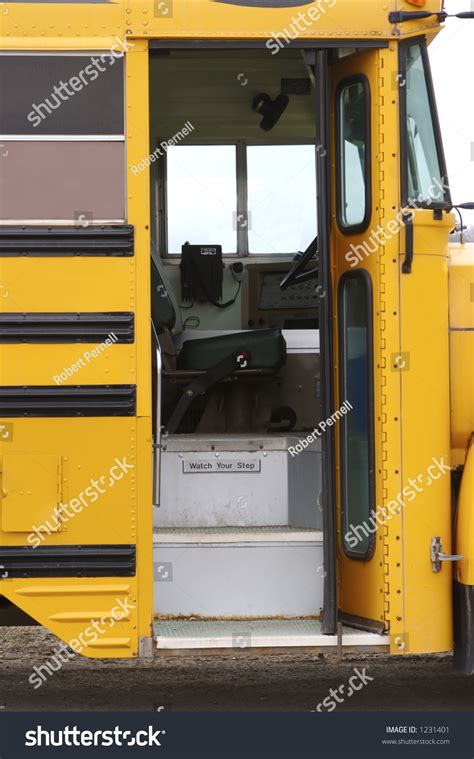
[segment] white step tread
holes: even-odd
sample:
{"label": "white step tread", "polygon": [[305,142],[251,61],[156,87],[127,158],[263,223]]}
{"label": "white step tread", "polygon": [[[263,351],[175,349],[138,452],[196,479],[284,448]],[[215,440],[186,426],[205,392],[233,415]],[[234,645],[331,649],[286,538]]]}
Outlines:
{"label": "white step tread", "polygon": [[319,544],[323,542],[323,532],[314,529],[283,526],[265,526],[261,527],[216,527],[194,528],[154,528],[154,544],[219,544],[280,543],[292,543]]}
{"label": "white step tread", "polygon": [[[317,619],[263,619],[261,620],[161,620],[155,622],[154,631],[158,649],[195,649],[305,647],[325,648],[337,646],[337,635],[322,635],[321,622]],[[389,647],[388,636],[367,632],[344,626],[342,632],[342,647]]]}

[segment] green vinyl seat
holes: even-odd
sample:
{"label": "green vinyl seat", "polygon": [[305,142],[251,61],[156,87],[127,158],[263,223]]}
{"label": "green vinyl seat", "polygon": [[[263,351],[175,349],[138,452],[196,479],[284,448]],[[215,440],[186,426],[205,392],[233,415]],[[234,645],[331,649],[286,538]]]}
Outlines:
{"label": "green vinyl seat", "polygon": [[177,368],[183,370],[206,371],[220,362],[230,354],[243,352],[247,355],[245,368],[249,370],[257,370],[277,371],[286,363],[286,344],[280,329],[263,330],[232,333],[214,337],[189,340],[184,342],[177,360]]}

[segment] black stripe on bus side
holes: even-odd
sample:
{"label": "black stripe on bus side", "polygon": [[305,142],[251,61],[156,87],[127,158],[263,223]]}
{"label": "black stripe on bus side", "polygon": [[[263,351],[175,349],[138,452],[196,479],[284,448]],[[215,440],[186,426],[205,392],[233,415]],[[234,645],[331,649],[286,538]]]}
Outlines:
{"label": "black stripe on bus side", "polygon": [[121,416],[136,416],[136,385],[71,385],[66,386],[0,386],[0,417],[10,418],[33,417],[98,417]]}
{"label": "black stripe on bus side", "polygon": [[85,577],[109,577],[134,576],[136,572],[136,546],[131,545],[94,545],[32,546],[0,547],[0,568],[1,576],[8,578]]}
{"label": "black stripe on bus side", "polygon": [[19,343],[102,343],[109,339],[112,343],[134,343],[134,314],[130,312],[100,313],[56,313],[43,312],[39,313],[0,313],[0,343],[4,344]]}
{"label": "black stripe on bus side", "polygon": [[52,226],[0,226],[0,257],[108,257],[129,257],[134,255],[134,226],[125,224],[95,226],[91,224],[87,226],[74,225]]}

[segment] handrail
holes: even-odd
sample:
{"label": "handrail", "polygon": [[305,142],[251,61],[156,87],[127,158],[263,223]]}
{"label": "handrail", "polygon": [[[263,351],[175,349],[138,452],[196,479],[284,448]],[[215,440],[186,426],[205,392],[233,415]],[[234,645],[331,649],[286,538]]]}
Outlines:
{"label": "handrail", "polygon": [[160,490],[161,474],[161,413],[162,391],[162,361],[161,350],[157,334],[154,326],[152,322],[152,334],[155,351],[156,365],[156,387],[155,406],[153,422],[152,452],[153,462],[153,507],[159,507],[161,494]]}

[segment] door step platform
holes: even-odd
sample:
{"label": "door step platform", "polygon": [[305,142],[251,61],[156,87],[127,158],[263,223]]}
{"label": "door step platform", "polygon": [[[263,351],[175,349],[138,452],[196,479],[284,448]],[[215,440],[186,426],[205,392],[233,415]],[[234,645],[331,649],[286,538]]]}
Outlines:
{"label": "door step platform", "polygon": [[[172,651],[191,652],[199,650],[203,653],[236,654],[266,649],[270,652],[279,653],[293,649],[303,650],[308,649],[312,652],[332,653],[339,650],[337,636],[322,634],[320,621],[316,619],[297,619],[285,620],[261,619],[248,621],[238,620],[176,620],[156,621],[154,628],[157,653],[164,653]],[[359,652],[388,652],[389,648],[388,636],[358,630],[343,626],[342,631],[341,647],[343,653]]]}
{"label": "door step platform", "polygon": [[161,490],[160,505],[153,510],[154,527],[200,527],[282,525],[294,525],[317,529],[322,529],[322,513],[318,506],[318,500],[321,489],[321,440],[316,440],[297,456],[290,453],[299,443],[299,436],[274,433],[252,437],[245,435],[169,435],[163,439],[161,455]]}
{"label": "door step platform", "polygon": [[173,528],[159,528],[154,531],[154,579],[155,613],[159,615],[213,617],[272,617],[281,616],[298,617],[319,615],[323,605],[323,533],[314,529],[279,526],[275,527]]}

